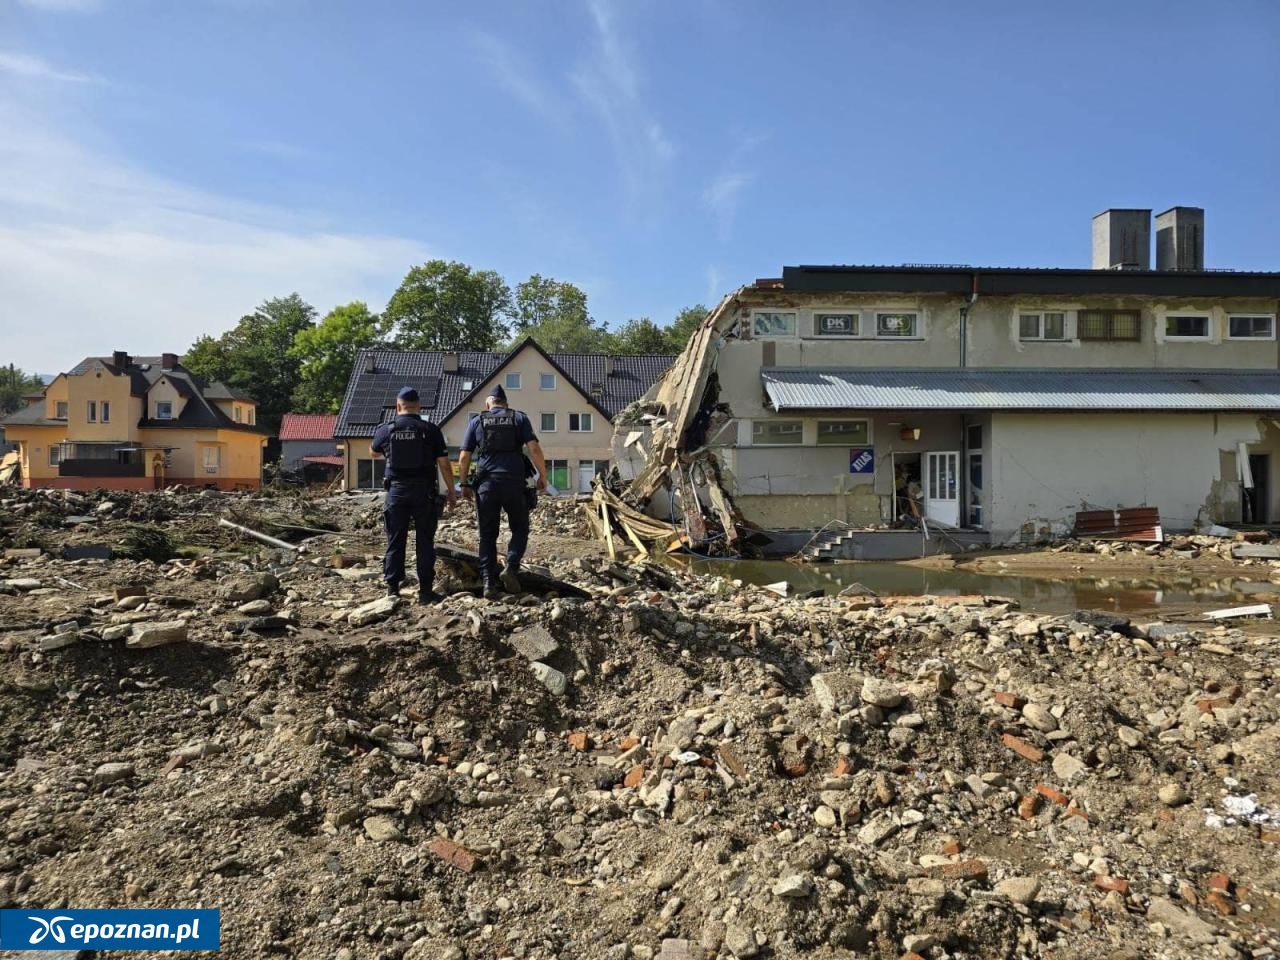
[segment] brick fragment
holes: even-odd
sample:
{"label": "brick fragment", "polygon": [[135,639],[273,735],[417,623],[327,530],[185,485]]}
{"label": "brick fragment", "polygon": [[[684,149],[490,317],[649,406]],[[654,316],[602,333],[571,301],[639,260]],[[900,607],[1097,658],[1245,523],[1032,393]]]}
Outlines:
{"label": "brick fragment", "polygon": [[576,732],[570,734],[567,739],[571,749],[580,752],[587,752],[593,745],[591,737],[585,732]]}
{"label": "brick fragment", "polygon": [[1179,882],[1177,893],[1181,900],[1192,905],[1198,905],[1199,901],[1199,897],[1193,885],[1184,880]]}
{"label": "brick fragment", "polygon": [[1094,879],[1094,886],[1101,891],[1108,892],[1114,891],[1124,895],[1128,894],[1130,887],[1129,881],[1123,878],[1107,876],[1099,876]]}
{"label": "brick fragment", "polygon": [[1073,799],[1068,805],[1065,814],[1072,817],[1078,817],[1086,821],[1090,819],[1088,812],[1077,800]]}
{"label": "brick fragment", "polygon": [[1022,697],[1010,692],[1002,691],[996,693],[994,697],[996,703],[1002,706],[1018,710],[1025,706],[1026,700]]}
{"label": "brick fragment", "polygon": [[167,777],[167,775],[180,767],[185,766],[186,758],[181,755],[173,755],[161,770],[158,776],[161,778]]}
{"label": "brick fragment", "polygon": [[634,788],[639,786],[643,781],[647,772],[643,765],[636,765],[630,769],[623,779],[623,786],[629,788]]}
{"label": "brick fragment", "polygon": [[718,754],[724,765],[734,777],[744,778],[747,773],[744,763],[732,745],[726,742],[721,742],[718,746]]}
{"label": "brick fragment", "polygon": [[1211,890],[1205,898],[1206,904],[1225,917],[1236,913],[1236,907],[1229,897],[1222,893],[1216,890]]}
{"label": "brick fragment", "polygon": [[1046,784],[1041,783],[1034,786],[1034,791],[1041,796],[1058,805],[1065,806],[1069,803],[1069,797],[1065,794]]}
{"label": "brick fragment", "polygon": [[429,851],[463,872],[469,874],[475,870],[477,863],[476,856],[462,847],[441,837],[437,837],[431,841],[428,847]]}
{"label": "brick fragment", "polygon": [[988,876],[988,869],[986,863],[980,859],[972,858],[956,862],[937,865],[926,868],[926,875],[945,879],[974,880],[985,881]]}
{"label": "brick fragment", "polygon": [[1156,815],[1158,820],[1162,822],[1173,822],[1175,819],[1175,815],[1173,811],[1167,808],[1163,808],[1158,810]]}
{"label": "brick fragment", "polygon": [[1208,879],[1208,885],[1210,889],[1224,893],[1231,893],[1232,882],[1228,874],[1223,872],[1219,872],[1211,875]]}
{"label": "brick fragment", "polygon": [[622,739],[619,743],[618,747],[620,752],[625,752],[641,744],[641,741],[639,737],[629,736]]}
{"label": "brick fragment", "polygon": [[852,774],[856,769],[853,763],[848,757],[840,756],[837,761],[834,770],[834,776],[841,777]]}
{"label": "brick fragment", "polygon": [[1045,752],[1027,741],[1007,733],[1002,735],[1002,742],[1008,748],[1030,762],[1041,762]]}
{"label": "brick fragment", "polygon": [[1034,819],[1039,809],[1041,800],[1041,796],[1033,791],[1029,791],[1021,797],[1018,806],[1018,812],[1020,817],[1025,820],[1029,820]]}
{"label": "brick fragment", "polygon": [[962,851],[963,847],[960,841],[953,839],[943,844],[941,850],[942,854],[950,856],[958,855]]}

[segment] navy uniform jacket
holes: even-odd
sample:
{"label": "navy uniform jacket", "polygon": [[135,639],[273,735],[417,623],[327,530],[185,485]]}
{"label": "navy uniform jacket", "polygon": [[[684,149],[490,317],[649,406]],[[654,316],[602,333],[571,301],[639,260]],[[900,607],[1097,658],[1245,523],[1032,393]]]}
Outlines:
{"label": "navy uniform jacket", "polygon": [[[478,473],[484,473],[494,476],[519,478],[523,483],[525,476],[525,459],[522,449],[524,445],[538,440],[528,418],[522,411],[512,411],[515,419],[517,446],[516,451],[505,453],[489,453],[480,455],[476,461],[476,469]],[[474,453],[479,446],[482,432],[479,427],[481,416],[475,416],[469,423],[461,446],[462,450]]]}
{"label": "navy uniform jacket", "polygon": [[[437,458],[447,456],[447,447],[442,433],[436,425],[422,420],[417,415],[399,414],[393,422],[379,425],[374,432],[371,448],[387,458],[385,476],[392,481],[415,480],[428,480],[438,483],[438,471]],[[406,469],[404,464],[397,465],[392,448],[392,431],[410,430],[419,434],[423,442],[421,466],[413,469]]]}

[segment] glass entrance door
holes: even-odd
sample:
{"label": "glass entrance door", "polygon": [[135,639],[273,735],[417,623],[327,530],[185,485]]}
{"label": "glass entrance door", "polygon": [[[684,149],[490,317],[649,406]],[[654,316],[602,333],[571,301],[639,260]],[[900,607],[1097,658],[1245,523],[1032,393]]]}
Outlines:
{"label": "glass entrance door", "polygon": [[958,469],[960,456],[958,451],[926,452],[925,487],[925,513],[927,518],[954,527],[960,526]]}

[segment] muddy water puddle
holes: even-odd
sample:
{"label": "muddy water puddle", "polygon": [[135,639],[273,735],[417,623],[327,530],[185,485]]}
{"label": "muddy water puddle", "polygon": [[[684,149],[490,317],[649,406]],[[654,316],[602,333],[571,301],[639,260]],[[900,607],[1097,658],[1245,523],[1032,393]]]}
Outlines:
{"label": "muddy water puddle", "polygon": [[1273,601],[1280,592],[1280,585],[1236,577],[1214,578],[1049,578],[975,573],[962,570],[935,570],[889,562],[860,562],[799,565],[784,561],[703,560],[677,557],[672,560],[699,572],[761,585],[788,581],[790,596],[820,589],[832,595],[857,582],[880,595],[952,595],[977,594],[1005,596],[1018,600],[1024,610],[1048,613],[1060,613],[1083,609],[1130,613],[1162,609],[1169,613],[1201,611],[1217,607]]}

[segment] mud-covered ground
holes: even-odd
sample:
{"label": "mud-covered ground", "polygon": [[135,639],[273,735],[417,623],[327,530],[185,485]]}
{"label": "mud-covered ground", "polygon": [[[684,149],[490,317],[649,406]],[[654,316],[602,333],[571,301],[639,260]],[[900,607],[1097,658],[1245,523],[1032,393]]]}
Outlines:
{"label": "mud-covered ground", "polygon": [[[1269,626],[1137,624],[1111,615],[1034,616],[996,598],[779,598],[760,588],[601,558],[566,507],[543,508],[530,558],[566,584],[557,592],[478,600],[467,565],[442,564],[441,584],[455,592],[435,608],[384,598],[377,571],[360,562],[379,549],[376,503],[355,499],[308,507],[229,497],[55,503],[25,495],[0,500],[0,547],[42,547],[0,563],[0,905],[30,907],[220,907],[225,956],[314,958],[943,957],[1270,957],[1280,921],[1280,805],[1276,636]],[[164,527],[187,556],[166,560],[56,560],[64,542],[109,542],[126,523]],[[216,529],[217,516],[332,530],[295,555]],[[468,513],[446,523],[441,540],[465,541]]]}

